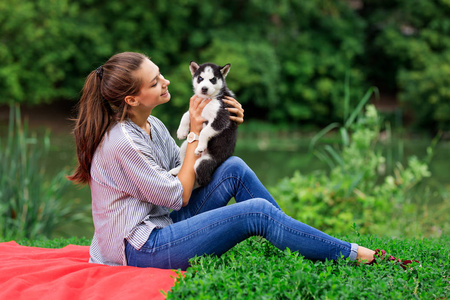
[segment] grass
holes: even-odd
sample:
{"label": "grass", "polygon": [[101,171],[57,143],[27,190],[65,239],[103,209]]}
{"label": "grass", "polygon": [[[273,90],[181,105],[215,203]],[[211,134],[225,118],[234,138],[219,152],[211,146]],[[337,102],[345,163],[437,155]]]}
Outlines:
{"label": "grass", "polygon": [[[205,256],[192,259],[192,266],[183,274],[179,273],[175,286],[167,294],[167,299],[387,299],[448,299],[450,294],[450,236],[437,239],[401,239],[381,238],[371,235],[359,235],[357,233],[339,238],[372,248],[384,249],[390,254],[402,259],[418,259],[421,265],[415,265],[405,271],[398,265],[386,261],[374,266],[356,266],[343,259],[337,262],[312,262],[288,250],[280,251],[262,238],[254,237],[239,244],[221,257]],[[82,238],[71,238],[67,239],[41,240],[18,240],[19,244],[38,247],[59,248],[69,244],[90,245],[90,239]]]}
{"label": "grass", "polygon": [[261,238],[252,238],[238,245],[221,257],[207,256],[193,259],[192,266],[184,275],[180,275],[175,285],[168,294],[168,299],[387,299],[448,299],[450,292],[450,238],[416,240],[412,239],[400,240],[385,238],[381,239],[374,236],[355,236],[343,238],[371,248],[381,248],[401,259],[415,258],[421,262],[421,266],[415,265],[406,271],[394,263],[385,262],[371,266],[355,266],[344,260],[336,262],[312,262],[295,253],[288,251],[280,251]]}
{"label": "grass", "polygon": [[[71,244],[75,245],[88,246],[91,244],[91,239],[75,237],[66,238],[44,239],[37,239],[33,240],[29,239],[25,239],[15,240],[18,244],[25,246],[37,247],[46,248],[61,248]],[[8,242],[10,239],[0,238],[0,242]]]}

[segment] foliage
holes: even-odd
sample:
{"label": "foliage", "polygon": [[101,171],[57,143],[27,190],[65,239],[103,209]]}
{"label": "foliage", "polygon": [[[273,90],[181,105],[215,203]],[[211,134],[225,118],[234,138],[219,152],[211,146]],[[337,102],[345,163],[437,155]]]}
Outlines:
{"label": "foliage", "polygon": [[65,169],[60,172],[49,182],[44,179],[45,169],[42,163],[43,156],[48,152],[50,145],[48,131],[41,142],[35,134],[29,134],[27,123],[22,124],[19,106],[14,104],[10,109],[10,115],[7,139],[0,138],[0,236],[7,239],[18,239],[25,238],[29,239],[50,237],[58,225],[77,220],[79,216],[71,205],[67,205],[61,202],[61,197],[69,183],[65,177]]}
{"label": "foliage", "polygon": [[[387,92],[398,93],[400,100],[410,108],[418,126],[425,126],[432,129],[450,129],[450,20],[448,16],[450,12],[450,2],[446,0],[429,1],[425,0],[412,0],[382,1],[365,1],[366,7],[363,12],[372,26],[368,29],[371,33],[367,37],[368,48],[367,53],[373,57],[372,62],[368,67],[370,73],[369,77],[381,83]],[[377,68],[381,63],[384,68]]]}
{"label": "foliage", "polygon": [[175,285],[167,295],[167,299],[327,299],[433,299],[446,298],[450,292],[450,262],[449,238],[416,240],[412,239],[405,240],[383,239],[368,235],[352,235],[340,237],[373,249],[377,248],[384,249],[390,254],[402,259],[415,259],[420,261],[421,266],[415,264],[405,272],[399,265],[385,261],[373,266],[355,266],[344,259],[337,261],[315,262],[305,259],[297,253],[293,253],[287,249],[282,252],[262,238],[254,237],[241,243],[220,257],[212,256],[202,256],[191,260],[192,267],[185,273],[179,275]]}
{"label": "foliage", "polygon": [[[89,43],[91,49],[96,48],[95,52],[104,55],[104,51],[98,45],[99,30],[94,27],[78,8],[68,0],[56,1],[45,0],[29,1],[23,1],[5,0],[0,3],[0,26],[1,30],[0,47],[0,60],[2,67],[0,71],[0,103],[9,103],[13,101],[17,103],[34,103],[48,102],[63,98],[73,99],[77,96],[82,84],[82,77],[86,76],[86,71],[90,68],[92,61],[88,63],[89,51],[80,56],[81,51],[89,50],[83,48],[83,44]],[[107,49],[108,54],[112,49]]]}
{"label": "foliage", "polygon": [[280,103],[275,110],[271,111],[269,116],[275,121],[292,123],[305,122],[321,125],[334,121],[343,117],[341,98],[343,98],[344,85],[346,76],[350,77],[352,83],[354,96],[360,93],[367,87],[361,65],[356,64],[358,59],[363,54],[364,22],[344,1],[291,1],[285,7],[287,14],[279,14],[279,30],[274,41],[281,66],[279,99]]}
{"label": "foliage", "polygon": [[18,3],[12,0],[4,0],[0,5],[0,26],[2,33],[0,44],[0,60],[3,67],[0,72],[0,102],[7,103],[12,100],[16,102],[37,103],[62,99],[77,99],[85,76],[114,53],[124,51],[138,51],[149,55],[158,65],[165,76],[171,80],[172,105],[160,107],[155,112],[171,129],[176,128],[178,122],[172,115],[179,115],[188,108],[188,100],[192,93],[188,65],[191,60],[202,62],[210,61],[223,65],[230,62],[233,67],[228,79],[230,88],[235,92],[240,102],[246,105],[246,117],[250,119],[255,117],[285,123],[301,121],[322,122],[339,114],[339,90],[347,73],[351,76],[356,92],[364,81],[360,68],[354,64],[356,57],[362,54],[363,22],[344,1],[302,1],[286,0],[277,4],[259,0],[246,1],[230,0],[213,1],[205,3],[192,0],[156,1],[139,2],[128,0],[117,2],[83,0],[79,1],[25,0]]}
{"label": "foliage", "polygon": [[[377,146],[382,140],[382,124],[374,105],[368,105],[364,114],[357,117],[369,95],[368,93],[342,126],[336,123],[330,124],[312,140],[312,148],[323,135],[333,129],[339,130],[342,140],[341,145],[336,146],[326,145],[315,150],[315,155],[329,164],[330,172],[320,171],[306,176],[297,171],[292,178],[286,178],[270,191],[287,214],[312,226],[334,234],[347,231],[351,223],[361,227],[361,232],[393,236],[407,235],[411,236],[424,235],[439,235],[450,228],[437,228],[430,221],[442,214],[448,213],[450,207],[444,205],[443,210],[427,215],[431,209],[422,209],[430,203],[419,205],[413,199],[417,191],[416,186],[426,178],[431,176],[427,162],[431,159],[433,147],[429,147],[428,152],[429,157],[423,161],[415,157],[409,157],[406,163],[391,158],[389,162]],[[391,143],[389,130],[384,143]]]}
{"label": "foliage", "polygon": [[396,94],[413,110],[418,125],[449,130],[450,24],[447,17],[450,7],[448,0],[395,0],[342,1],[324,0],[298,1],[294,0],[274,1],[253,0],[249,1],[225,0],[202,2],[192,0],[154,1],[30,0],[3,0],[0,4],[0,103],[18,102],[35,104],[63,99],[77,100],[86,75],[115,53],[125,51],[137,51],[149,55],[171,81],[172,105],[159,107],[155,113],[173,130],[178,125],[173,115],[179,115],[186,110],[192,92],[188,65],[191,60],[202,62],[210,61],[222,65],[230,62],[233,70],[228,77],[229,85],[246,108],[246,120],[259,119],[294,126],[300,122],[322,126],[343,116],[341,101],[346,75],[353,85],[352,94],[356,96],[370,85],[378,85],[383,94]]}

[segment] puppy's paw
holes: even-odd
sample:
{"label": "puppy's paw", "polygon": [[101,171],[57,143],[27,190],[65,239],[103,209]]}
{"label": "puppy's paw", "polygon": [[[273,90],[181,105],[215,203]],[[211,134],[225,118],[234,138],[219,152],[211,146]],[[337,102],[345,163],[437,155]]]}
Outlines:
{"label": "puppy's paw", "polygon": [[195,155],[200,155],[205,151],[206,147],[206,145],[199,144],[195,150]]}
{"label": "puppy's paw", "polygon": [[174,168],[169,171],[169,174],[174,175],[172,176],[177,176],[181,168],[181,166]]}
{"label": "puppy's paw", "polygon": [[181,127],[180,125],[180,127],[177,131],[177,135],[178,139],[182,140],[186,138],[189,132],[189,128]]}

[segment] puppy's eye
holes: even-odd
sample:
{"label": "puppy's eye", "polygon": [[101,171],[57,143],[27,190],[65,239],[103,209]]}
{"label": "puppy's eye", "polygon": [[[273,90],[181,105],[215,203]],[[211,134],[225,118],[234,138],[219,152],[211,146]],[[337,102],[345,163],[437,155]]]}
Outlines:
{"label": "puppy's eye", "polygon": [[211,79],[210,80],[210,81],[212,84],[216,84],[217,80],[215,77]]}
{"label": "puppy's eye", "polygon": [[202,82],[204,80],[200,75],[198,78],[198,83]]}

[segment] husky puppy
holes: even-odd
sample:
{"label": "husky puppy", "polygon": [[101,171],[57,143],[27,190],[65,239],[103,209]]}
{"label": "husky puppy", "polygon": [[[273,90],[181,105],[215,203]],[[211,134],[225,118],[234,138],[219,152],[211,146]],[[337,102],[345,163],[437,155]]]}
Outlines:
{"label": "husky puppy", "polygon": [[[237,134],[237,124],[230,120],[230,112],[225,108],[232,107],[223,101],[225,96],[235,97],[233,93],[229,90],[226,84],[225,79],[230,69],[230,63],[222,67],[211,63],[207,63],[199,65],[192,61],[189,68],[193,78],[192,81],[194,92],[197,96],[206,99],[210,98],[212,99],[204,108],[202,112],[202,117],[207,120],[204,125],[198,137],[199,142],[194,154],[202,156],[196,162],[194,167],[196,174],[196,180],[198,185],[203,186],[210,182],[213,174],[217,167],[233,154],[236,142]],[[186,112],[182,118],[177,133],[178,139],[183,139],[187,137],[190,129],[190,123],[189,112]],[[183,162],[188,141],[185,141],[180,148],[180,156],[181,162]],[[171,175],[177,175],[181,166],[170,171]]]}

